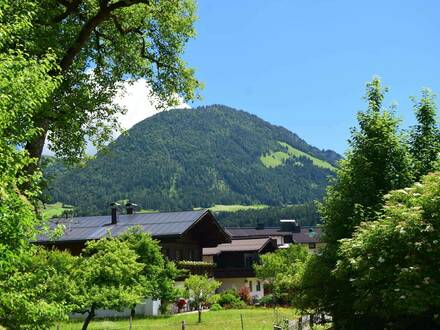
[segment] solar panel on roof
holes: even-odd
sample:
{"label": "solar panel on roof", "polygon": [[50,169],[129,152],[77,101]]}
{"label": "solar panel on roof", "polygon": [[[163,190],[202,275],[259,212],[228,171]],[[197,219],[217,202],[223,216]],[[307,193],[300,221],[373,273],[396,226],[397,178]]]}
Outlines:
{"label": "solar panel on roof", "polygon": [[[190,211],[159,213],[122,215],[118,215],[117,224],[111,225],[111,216],[101,216],[77,217],[68,219],[62,218],[52,220],[49,226],[53,229],[57,224],[61,224],[65,225],[66,229],[63,235],[55,241],[71,241],[97,239],[106,236],[109,231],[113,236],[117,236],[123,233],[130,227],[136,225],[140,225],[144,231],[148,232],[153,236],[157,236],[178,235],[182,234],[202,216],[206,213],[206,209],[197,211]],[[53,241],[43,235],[38,238],[39,242]]]}

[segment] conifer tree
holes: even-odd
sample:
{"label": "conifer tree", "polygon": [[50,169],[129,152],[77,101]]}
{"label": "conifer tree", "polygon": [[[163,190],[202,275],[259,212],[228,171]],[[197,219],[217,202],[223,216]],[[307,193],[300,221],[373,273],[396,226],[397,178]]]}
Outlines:
{"label": "conifer tree", "polygon": [[333,272],[338,262],[338,251],[341,239],[350,238],[363,219],[374,219],[383,204],[383,196],[391,190],[405,187],[412,182],[410,155],[406,144],[399,132],[399,122],[392,112],[385,110],[382,105],[385,93],[388,89],[382,87],[379,78],[375,78],[367,84],[365,98],[368,103],[367,111],[358,113],[358,128],[353,128],[349,142],[350,146],[345,158],[341,161],[333,184],[328,188],[326,196],[320,207],[320,213],[324,221],[324,241],[327,245],[320,256],[308,259],[302,280],[303,291],[301,295],[303,299],[301,307],[314,309],[332,314],[336,326],[341,329],[356,328],[366,321],[357,317],[353,309],[354,298],[349,286],[349,278],[335,278]]}
{"label": "conifer tree", "polygon": [[417,123],[412,129],[410,143],[410,151],[413,159],[414,173],[417,180],[422,176],[432,171],[435,163],[439,159],[440,153],[440,131],[436,116],[437,116],[437,110],[435,100],[435,96],[430,89],[422,89],[422,96],[420,100],[413,98],[415,115],[417,119]]}

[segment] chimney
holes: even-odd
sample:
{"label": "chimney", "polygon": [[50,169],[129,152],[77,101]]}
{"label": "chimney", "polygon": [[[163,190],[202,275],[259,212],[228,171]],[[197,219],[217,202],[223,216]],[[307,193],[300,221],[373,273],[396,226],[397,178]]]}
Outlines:
{"label": "chimney", "polygon": [[134,213],[134,208],[138,206],[137,204],[129,202],[127,202],[125,206],[126,206],[126,212],[129,216],[130,215]]}
{"label": "chimney", "polygon": [[295,233],[299,233],[300,231],[300,227],[297,221],[292,219],[288,219],[286,220],[280,220],[281,228],[282,231],[290,232]]}
{"label": "chimney", "polygon": [[118,206],[120,206],[121,205],[115,202],[110,204],[111,208],[111,223],[112,225],[116,225],[117,223],[117,214]]}

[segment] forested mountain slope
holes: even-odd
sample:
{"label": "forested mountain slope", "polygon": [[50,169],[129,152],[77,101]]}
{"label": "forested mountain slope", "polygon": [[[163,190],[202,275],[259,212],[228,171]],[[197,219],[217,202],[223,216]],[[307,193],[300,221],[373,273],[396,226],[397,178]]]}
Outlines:
{"label": "forested mountain slope", "polygon": [[189,209],[196,207],[207,207],[217,204],[255,204],[282,205],[302,203],[321,198],[328,180],[340,156],[333,151],[317,149],[283,127],[275,126],[251,114],[220,105],[189,109],[178,109],[160,113],[139,123],[110,144],[106,152],[100,152],[82,168],[65,169],[58,161],[49,163],[44,172],[49,181],[47,192],[54,201],[75,205],[79,214],[95,214],[106,213],[110,202],[128,199],[139,204],[143,209],[166,210]]}

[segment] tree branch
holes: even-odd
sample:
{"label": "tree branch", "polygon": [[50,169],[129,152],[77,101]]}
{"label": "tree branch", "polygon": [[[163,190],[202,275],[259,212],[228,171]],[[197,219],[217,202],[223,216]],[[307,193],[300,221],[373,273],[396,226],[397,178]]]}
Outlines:
{"label": "tree branch", "polygon": [[64,12],[57,16],[53,18],[53,22],[55,23],[59,23],[60,22],[66,18],[71,14],[77,11],[82,1],[83,0],[72,0],[71,2],[69,1],[63,0],[59,0],[60,3],[66,7],[66,9]]}
{"label": "tree branch", "polygon": [[73,63],[76,56],[81,50],[90,37],[95,28],[110,17],[112,12],[118,9],[132,6],[138,4],[143,3],[148,5],[150,2],[150,0],[121,0],[106,7],[102,8],[96,15],[92,17],[84,24],[79,33],[73,45],[69,48],[64,56],[61,60],[59,64],[62,72],[67,71]]}
{"label": "tree branch", "polygon": [[118,19],[116,15],[111,15],[111,17],[117,30],[122,34],[127,34],[135,32],[138,33],[142,33],[139,28],[124,29]]}

